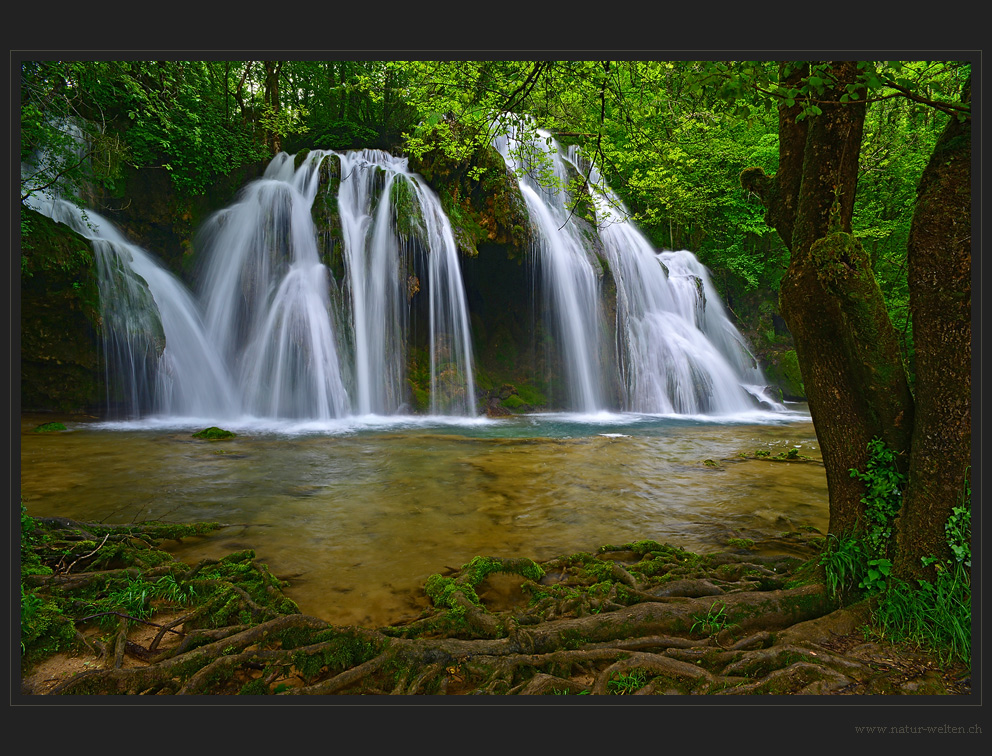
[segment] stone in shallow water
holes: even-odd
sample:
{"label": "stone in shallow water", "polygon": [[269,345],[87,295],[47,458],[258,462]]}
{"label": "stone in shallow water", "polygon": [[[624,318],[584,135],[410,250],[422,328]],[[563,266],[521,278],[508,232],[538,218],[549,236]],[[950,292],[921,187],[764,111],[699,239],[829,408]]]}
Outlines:
{"label": "stone in shallow water", "polygon": [[232,438],[236,436],[236,434],[230,431],[225,430],[215,426],[211,426],[191,435],[196,438],[211,440],[216,440]]}
{"label": "stone in shallow water", "polygon": [[34,432],[38,433],[57,432],[67,430],[66,426],[60,422],[48,422],[35,427]]}

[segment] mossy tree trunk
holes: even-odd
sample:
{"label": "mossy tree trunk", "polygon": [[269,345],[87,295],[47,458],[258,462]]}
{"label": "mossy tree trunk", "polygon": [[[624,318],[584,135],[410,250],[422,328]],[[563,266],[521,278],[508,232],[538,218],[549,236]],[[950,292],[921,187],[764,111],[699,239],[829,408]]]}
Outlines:
{"label": "mossy tree trunk", "polygon": [[909,477],[897,531],[897,573],[908,578],[927,575],[920,558],[933,555],[944,560],[950,556],[944,527],[953,506],[959,502],[969,474],[971,449],[971,122],[951,117],[921,178],[908,244],[908,272],[916,354],[916,412]]}
{"label": "mossy tree trunk", "polygon": [[[852,103],[839,103],[840,97],[858,78],[856,61],[833,62],[830,71],[835,81],[821,97],[821,114],[796,120],[802,104],[780,107],[780,161],[778,174],[769,178],[759,169],[750,169],[742,175],[743,185],[760,196],[767,209],[766,219],[781,235],[790,251],[790,264],[780,287],[780,310],[793,336],[811,414],[822,451],[828,483],[831,533],[848,533],[857,527],[863,515],[864,482],[850,476],[850,468],[866,468],[868,441],[880,436],[890,448],[903,454],[901,461],[907,468],[913,405],[896,338],[866,254],[851,234],[865,106],[863,97]],[[782,65],[782,83],[794,87],[808,75],[808,66],[789,63]]]}
{"label": "mossy tree trunk", "polygon": [[[851,468],[866,469],[866,443],[876,436],[899,454],[899,463],[908,480],[896,532],[896,574],[904,578],[933,577],[923,566],[922,557],[949,557],[944,526],[967,485],[971,453],[971,264],[970,119],[950,119],[920,183],[908,247],[909,289],[916,347],[916,398],[911,395],[896,338],[866,253],[850,232],[864,115],[864,97],[841,105],[839,96],[858,80],[857,62],[833,63],[834,89],[822,95],[822,114],[797,122],[800,104],[780,107],[780,166],[774,178],[755,168],[744,172],[741,183],[760,197],[767,208],[766,221],[776,229],[790,249],[791,261],[780,290],[781,311],[793,335],[827,475],[830,501],[830,532],[843,534],[856,528],[862,515],[863,482],[849,475]],[[781,82],[798,89],[810,71],[807,65],[782,65]]]}

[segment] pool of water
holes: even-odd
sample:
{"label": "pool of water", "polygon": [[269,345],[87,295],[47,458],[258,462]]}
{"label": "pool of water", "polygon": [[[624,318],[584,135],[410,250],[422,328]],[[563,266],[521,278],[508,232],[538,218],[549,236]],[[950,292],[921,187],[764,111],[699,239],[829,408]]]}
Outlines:
{"label": "pool of water", "polygon": [[325,423],[265,423],[250,419],[222,424],[239,435],[227,441],[200,441],[190,435],[215,420],[162,418],[122,424],[63,417],[68,432],[39,435],[32,428],[55,417],[26,415],[21,418],[21,495],[29,514],[114,523],[154,520],[223,522],[227,525],[216,535],[175,545],[174,554],[189,562],[249,547],[291,586],[286,591],[305,612],[338,624],[382,625],[416,616],[426,602],[421,590],[427,575],[464,564],[475,555],[525,556],[540,560],[632,540],[651,539],[700,551],[718,549],[734,536],[757,539],[806,525],[827,531],[827,488],[822,464],[743,460],[738,455],[766,448],[772,455],[795,448],[803,455],[819,459],[819,449],[809,416],[800,404],[786,413],[757,413],[726,418],[667,417],[624,414],[577,415],[547,414],[498,419],[368,417]]}

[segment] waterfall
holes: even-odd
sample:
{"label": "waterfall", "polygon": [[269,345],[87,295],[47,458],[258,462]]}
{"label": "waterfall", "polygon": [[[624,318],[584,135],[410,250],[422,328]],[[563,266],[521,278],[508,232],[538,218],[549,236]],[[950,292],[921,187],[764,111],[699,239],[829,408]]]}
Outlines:
{"label": "waterfall", "polygon": [[760,406],[783,408],[765,394],[765,379],[745,340],[730,321],[706,269],[692,253],[684,250],[657,252],[636,225],[628,219],[628,210],[575,148],[562,149],[547,132],[537,130],[537,138],[520,143],[522,132],[511,127],[495,146],[521,178],[521,189],[539,233],[537,256],[544,280],[547,304],[554,309],[573,399],[573,409],[587,412],[600,407],[601,395],[597,377],[598,322],[602,314],[591,249],[566,209],[567,192],[541,192],[528,176],[535,168],[519,155],[543,155],[559,182],[567,180],[566,164],[573,169],[572,175],[588,176],[588,187],[596,217],[600,249],[616,286],[616,321],[617,367],[622,385],[622,409],[633,412],[668,414],[733,414]]}
{"label": "waterfall", "polygon": [[472,364],[471,335],[468,307],[460,273],[457,248],[450,222],[444,213],[439,200],[433,192],[412,175],[405,177],[415,191],[421,213],[422,225],[419,229],[429,250],[428,261],[430,360],[431,410],[435,414],[475,414],[475,389]]}
{"label": "waterfall", "polygon": [[[202,284],[209,335],[229,363],[237,366],[246,411],[266,417],[297,417],[322,420],[348,415],[392,415],[408,408],[407,362],[410,331],[411,280],[422,281],[429,299],[430,413],[474,416],[476,411],[469,320],[452,230],[438,199],[407,166],[407,160],[378,150],[341,151],[313,150],[296,166],[294,158],[282,152],[272,160],[262,178],[246,187],[236,204],[210,218],[201,236],[208,265]],[[337,283],[321,260],[312,212],[318,192],[336,187],[320,173],[328,160],[339,161],[340,179],[330,206],[336,208],[342,241],[343,279]],[[397,229],[399,215],[410,226],[413,239],[404,239]],[[394,195],[411,197],[402,209],[397,208]]]}
{"label": "waterfall", "polygon": [[[281,163],[276,161],[272,171],[243,188],[237,202],[207,219],[198,239],[203,247],[205,265],[199,287],[204,308],[207,335],[221,359],[237,378],[239,412],[253,417],[325,420],[340,417],[351,408],[342,378],[335,333],[333,328],[330,277],[318,254],[315,229],[310,214],[311,197],[301,191],[301,187],[278,176]],[[173,408],[173,414],[182,414],[182,408]]]}
{"label": "waterfall", "polygon": [[73,203],[49,196],[34,195],[28,200],[32,208],[68,226],[92,242],[99,280],[103,348],[107,371],[108,407],[122,407],[124,413],[161,412],[200,416],[226,415],[233,411],[234,384],[206,335],[198,307],[179,279],[164,268],[146,251],[128,241],[107,219],[92,211],[83,211]]}
{"label": "waterfall", "polygon": [[[536,228],[534,256],[540,268],[545,309],[551,314],[568,394],[568,410],[589,413],[604,409],[600,336],[602,321],[600,282],[601,274],[588,237],[583,234],[568,207],[569,194],[557,187],[568,183],[568,165],[546,139],[523,141],[520,131],[512,128],[495,140],[495,146],[516,174],[532,222]],[[542,183],[535,178],[540,167],[549,162],[555,180]],[[549,137],[545,132],[539,132],[542,137]]]}
{"label": "waterfall", "polygon": [[[355,409],[358,414],[385,413],[398,406],[405,372],[404,353],[399,347],[407,329],[403,320],[405,299],[401,288],[399,240],[392,230],[391,193],[396,171],[376,170],[371,153],[350,153],[341,157],[341,181],[337,199],[343,239],[344,257],[349,286],[354,358]],[[379,200],[376,209],[372,210],[374,200]]]}
{"label": "waterfall", "polygon": [[[374,150],[339,153],[319,150],[308,154],[297,168],[294,157],[281,152],[270,163],[262,177],[245,186],[233,204],[207,218],[197,236],[202,262],[196,297],[146,251],[128,241],[107,219],[59,199],[33,197],[32,206],[91,239],[96,255],[109,385],[127,416],[157,415],[231,420],[241,418],[328,420],[352,415],[395,414],[409,409],[406,371],[412,300],[422,287],[428,330],[425,349],[430,358],[430,413],[474,417],[476,405],[468,311],[452,229],[436,195],[407,166],[407,160]],[[327,159],[340,160],[341,182],[333,203],[340,221],[345,269],[343,280],[336,282],[321,258],[313,204],[323,185],[319,168]],[[406,190],[405,208],[399,210],[392,199],[398,188]],[[404,213],[409,234],[397,232],[398,215]]]}
{"label": "waterfall", "polygon": [[[310,156],[312,171],[329,155],[336,155],[341,164],[341,181],[337,196],[350,303],[354,358],[355,411],[359,414],[395,412],[404,401],[407,357],[405,346],[409,329],[407,304],[424,285],[428,302],[428,340],[431,414],[475,415],[476,411],[469,316],[453,232],[436,194],[408,169],[408,161],[378,150],[367,149],[343,153],[320,153]],[[399,215],[408,231],[405,241],[396,230]]]}
{"label": "waterfall", "polygon": [[[277,154],[261,177],[244,187],[233,204],[207,218],[196,239],[202,262],[196,297],[149,253],[127,240],[107,219],[58,199],[33,195],[31,205],[91,239],[97,257],[110,404],[134,417],[150,414],[230,420],[242,418],[329,420],[350,416],[391,415],[409,412],[411,399],[433,415],[477,415],[469,312],[453,232],[437,195],[400,159],[377,149],[346,151],[314,150],[301,157]],[[563,149],[544,131],[534,139],[511,127],[494,144],[516,177],[535,231],[531,257],[565,392],[564,409],[587,414],[612,409],[651,414],[734,414],[761,406],[782,409],[765,394],[765,380],[744,339],[730,321],[704,266],[690,251],[656,251],[628,216],[626,209],[576,149]],[[585,175],[596,226],[572,214],[568,180]],[[429,362],[429,396],[423,391]]]}

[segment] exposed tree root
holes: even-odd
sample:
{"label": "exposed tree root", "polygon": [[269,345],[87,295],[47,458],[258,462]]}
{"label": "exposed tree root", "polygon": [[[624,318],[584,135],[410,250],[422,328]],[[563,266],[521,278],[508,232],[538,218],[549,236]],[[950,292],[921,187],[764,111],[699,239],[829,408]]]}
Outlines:
{"label": "exposed tree root", "polygon": [[[302,614],[282,594],[281,585],[248,551],[190,566],[160,560],[145,570],[131,566],[36,579],[33,590],[61,599],[64,607],[89,606],[120,584],[132,585],[138,580],[167,580],[177,596],[195,596],[194,604],[167,621],[136,623],[122,610],[103,639],[86,641],[91,651],[102,649],[101,667],[74,675],[43,692],[64,695],[236,694],[305,695],[488,695],[843,693],[866,690],[892,670],[869,656],[858,657],[827,646],[865,624],[865,607],[837,608],[818,579],[814,563],[794,556],[763,557],[748,553],[701,556],[647,541],[537,563],[524,559],[477,558],[446,577],[433,575],[424,586],[432,605],[416,621],[382,628],[338,627]],[[936,692],[932,680],[905,691],[892,679],[895,692]],[[131,638],[140,623],[146,626],[146,646]],[[104,538],[88,524],[75,532]],[[89,637],[72,627],[75,641]]]}

